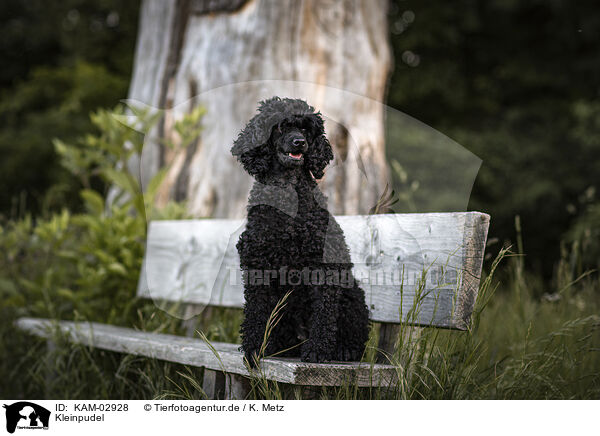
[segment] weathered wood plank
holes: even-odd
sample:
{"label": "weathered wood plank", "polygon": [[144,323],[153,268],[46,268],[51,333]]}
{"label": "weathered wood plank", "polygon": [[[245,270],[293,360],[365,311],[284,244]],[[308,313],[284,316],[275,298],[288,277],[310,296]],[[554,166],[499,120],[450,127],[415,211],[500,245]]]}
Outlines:
{"label": "weathered wood plank", "polygon": [[[402,321],[418,325],[465,329],[471,314],[477,293],[490,216],[477,212],[453,213],[398,214],[336,217],[345,234],[354,264],[354,274],[365,290],[371,319],[378,322],[395,323]],[[243,307],[243,295],[238,255],[235,246],[245,224],[242,220],[211,219],[213,220],[159,221],[150,224],[143,271],[138,288],[138,296],[154,299],[159,305],[161,301],[175,301],[203,306]]]}
{"label": "weathered wood plank", "polygon": [[[52,326],[57,325],[74,342],[106,350],[143,356],[245,376],[251,376],[243,363],[242,353],[238,352],[238,345],[225,343],[211,343],[212,347],[216,350],[216,355],[203,340],[186,337],[137,331],[132,329],[95,323],[78,323],[62,321],[57,324],[45,319],[23,318],[17,320],[17,326],[21,329],[42,337],[50,337]],[[353,362],[349,363],[335,362],[324,364],[307,363],[288,358],[266,358],[261,361],[262,375],[267,379],[285,383],[306,385],[337,386],[346,383],[355,383],[359,386],[379,386],[386,387],[396,383],[396,370],[394,366]],[[234,395],[240,394],[239,386],[234,386]]]}
{"label": "weathered wood plank", "polygon": [[232,373],[228,373],[225,377],[226,382],[225,383],[226,399],[231,400],[242,400],[246,399],[251,389],[249,379],[241,375],[236,374]]}
{"label": "weathered wood plank", "polygon": [[478,293],[483,261],[489,225],[489,216],[484,214],[479,216],[473,215],[468,215],[466,219],[463,243],[463,267],[462,292],[457,295],[457,303],[455,309],[454,317],[457,328],[466,329],[468,325]]}
{"label": "weathered wood plank", "polygon": [[211,370],[205,367],[204,371],[202,388],[209,399],[225,399],[225,375],[220,371]]}
{"label": "weathered wood plank", "polygon": [[378,345],[377,362],[382,363],[389,362],[389,356],[394,354],[397,340],[400,333],[400,325],[391,323],[382,323],[380,327]]}

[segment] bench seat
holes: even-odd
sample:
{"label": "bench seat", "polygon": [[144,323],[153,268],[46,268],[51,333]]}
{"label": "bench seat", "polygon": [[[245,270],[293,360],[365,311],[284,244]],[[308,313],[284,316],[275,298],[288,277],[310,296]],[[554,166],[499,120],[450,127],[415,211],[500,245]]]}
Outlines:
{"label": "bench seat", "polygon": [[[63,333],[69,335],[69,339],[73,342],[106,350],[158,359],[198,367],[246,376],[250,375],[243,363],[243,355],[238,349],[239,345],[227,343],[211,342],[210,346],[201,339],[165,334],[139,331],[133,329],[97,323],[79,323],[68,321],[54,322],[46,319],[28,318],[21,318],[16,322],[19,328],[37,336],[50,338],[53,327],[58,326]],[[349,382],[360,387],[373,386],[387,387],[395,385],[397,378],[397,370],[393,365],[351,362],[308,363],[291,358],[266,358],[261,360],[261,375],[270,380],[296,385],[315,386],[339,386]]]}

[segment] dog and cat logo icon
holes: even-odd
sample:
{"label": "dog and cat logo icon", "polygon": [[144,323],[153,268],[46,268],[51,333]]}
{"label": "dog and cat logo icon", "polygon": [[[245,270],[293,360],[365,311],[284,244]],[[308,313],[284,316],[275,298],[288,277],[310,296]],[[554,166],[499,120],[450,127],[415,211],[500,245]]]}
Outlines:
{"label": "dog and cat logo icon", "polygon": [[51,412],[45,408],[34,403],[25,401],[21,401],[8,405],[2,405],[6,410],[6,429],[10,434],[14,433],[16,429],[48,429]]}

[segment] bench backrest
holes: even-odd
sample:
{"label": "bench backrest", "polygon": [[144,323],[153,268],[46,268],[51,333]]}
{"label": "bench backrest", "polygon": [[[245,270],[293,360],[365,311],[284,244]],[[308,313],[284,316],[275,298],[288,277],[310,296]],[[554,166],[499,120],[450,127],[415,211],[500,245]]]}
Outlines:
{"label": "bench backrest", "polygon": [[[376,322],[398,323],[402,320],[412,324],[461,329],[466,329],[477,295],[490,216],[477,212],[455,213],[396,214],[335,217],[343,229],[354,265],[354,275],[365,291],[371,319]],[[243,220],[202,219],[175,221],[156,221],[150,223],[144,264],[138,287],[138,296],[153,299],[158,303],[177,302],[184,304],[241,308],[244,302],[239,259],[235,245],[246,224]],[[419,307],[415,315],[414,304]]]}

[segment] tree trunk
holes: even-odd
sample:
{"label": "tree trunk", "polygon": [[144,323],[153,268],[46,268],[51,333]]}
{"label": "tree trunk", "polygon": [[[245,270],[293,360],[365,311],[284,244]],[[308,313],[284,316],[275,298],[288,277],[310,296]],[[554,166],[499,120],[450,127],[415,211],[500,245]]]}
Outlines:
{"label": "tree trunk", "polygon": [[[143,184],[164,165],[169,164],[170,168],[159,192],[157,203],[163,204],[170,199],[188,201],[190,212],[197,216],[240,217],[244,215],[247,196],[252,181],[228,151],[238,133],[255,112],[258,101],[275,95],[303,99],[323,113],[327,134],[334,148],[336,159],[321,182],[321,188],[329,198],[330,211],[337,214],[367,213],[376,203],[388,180],[384,145],[383,102],[390,63],[390,51],[387,33],[387,0],[296,1],[256,0],[143,0],[134,69],[129,98],[167,111],[156,130],[148,135],[141,162],[131,162],[139,167]],[[195,144],[179,152],[174,152],[159,145],[156,137],[170,134],[173,121],[199,104],[208,110],[202,121],[204,129]]]}

